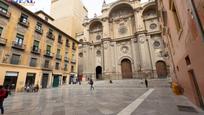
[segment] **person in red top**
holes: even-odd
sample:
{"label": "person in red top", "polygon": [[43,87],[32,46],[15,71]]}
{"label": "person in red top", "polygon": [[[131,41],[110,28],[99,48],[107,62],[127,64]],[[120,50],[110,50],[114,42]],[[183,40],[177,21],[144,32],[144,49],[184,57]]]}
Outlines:
{"label": "person in red top", "polygon": [[6,94],[6,90],[4,89],[2,85],[0,85],[0,104],[1,114],[4,114],[3,102]]}

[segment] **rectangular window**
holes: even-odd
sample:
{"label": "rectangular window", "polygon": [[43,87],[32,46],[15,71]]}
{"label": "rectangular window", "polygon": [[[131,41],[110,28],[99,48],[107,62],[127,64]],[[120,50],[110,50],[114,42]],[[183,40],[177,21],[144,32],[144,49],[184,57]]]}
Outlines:
{"label": "rectangular window", "polygon": [[0,38],[1,36],[3,31],[3,27],[0,27]]}
{"label": "rectangular window", "polygon": [[191,63],[189,56],[186,56],[185,59],[187,65],[190,65]]}
{"label": "rectangular window", "polygon": [[72,45],[72,49],[75,50],[76,48],[75,47],[75,43],[73,41]]}
{"label": "rectangular window", "polygon": [[20,22],[23,23],[27,24],[28,20],[28,16],[22,13],[20,18]]}
{"label": "rectangular window", "polygon": [[53,35],[51,34],[53,34],[53,30],[51,29],[49,29],[49,34]]}
{"label": "rectangular window", "polygon": [[69,39],[66,39],[66,46],[69,47]]}
{"label": "rectangular window", "polygon": [[42,24],[39,22],[37,22],[36,26],[36,30],[41,31],[42,29]]}
{"label": "rectangular window", "polygon": [[32,67],[36,67],[37,65],[37,58],[31,58],[30,63],[31,68]]}
{"label": "rectangular window", "polygon": [[49,54],[51,53],[51,46],[49,45],[47,45],[46,49],[46,53]]}
{"label": "rectangular window", "polygon": [[37,51],[36,52],[39,50],[39,41],[35,40],[34,39],[33,47],[33,51]]}
{"label": "rectangular window", "polygon": [[45,17],[45,21],[48,21],[50,19],[47,17]]}
{"label": "rectangular window", "polygon": [[60,64],[57,62],[55,66],[55,69],[58,70],[59,70]]}
{"label": "rectangular window", "polygon": [[23,45],[24,35],[18,34],[16,36],[15,45],[22,46]]}
{"label": "rectangular window", "polygon": [[0,12],[4,13],[5,15],[8,11],[9,6],[3,2],[1,0],[0,3]]}
{"label": "rectangular window", "polygon": [[172,10],[175,23],[177,31],[179,31],[181,29],[181,25],[179,19],[177,11],[174,3],[172,5]]}
{"label": "rectangular window", "polygon": [[64,71],[67,71],[69,69],[67,67],[69,66],[66,64],[64,66]]}
{"label": "rectangular window", "polygon": [[167,16],[167,11],[162,11],[162,17],[164,25],[165,26],[167,26],[167,21],[168,17],[167,19],[168,14]]}
{"label": "rectangular window", "polygon": [[49,60],[45,60],[44,66],[45,68],[49,68],[49,63],[50,61]]}
{"label": "rectangular window", "polygon": [[62,43],[62,35],[60,33],[58,36],[58,43]]}
{"label": "rectangular window", "polygon": [[13,54],[11,58],[11,62],[9,63],[17,65],[20,63],[20,55],[16,54]]}
{"label": "rectangular window", "polygon": [[76,54],[72,53],[72,59],[75,59],[75,55]]}
{"label": "rectangular window", "polygon": [[71,72],[74,72],[74,66],[71,66]]}
{"label": "rectangular window", "polygon": [[65,57],[68,57],[68,52],[65,52]]}
{"label": "rectangular window", "polygon": [[60,55],[60,49],[57,49],[57,55]]}

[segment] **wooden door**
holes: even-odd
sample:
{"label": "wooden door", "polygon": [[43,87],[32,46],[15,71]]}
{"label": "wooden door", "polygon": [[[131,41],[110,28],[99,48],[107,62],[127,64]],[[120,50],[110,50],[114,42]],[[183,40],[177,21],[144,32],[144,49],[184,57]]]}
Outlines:
{"label": "wooden door", "polygon": [[122,78],[124,79],[128,79],[132,78],[132,69],[130,60],[126,59],[122,60],[121,64]]}
{"label": "wooden door", "polygon": [[166,63],[162,61],[158,61],[156,64],[156,67],[158,78],[166,78],[167,76],[167,70]]}

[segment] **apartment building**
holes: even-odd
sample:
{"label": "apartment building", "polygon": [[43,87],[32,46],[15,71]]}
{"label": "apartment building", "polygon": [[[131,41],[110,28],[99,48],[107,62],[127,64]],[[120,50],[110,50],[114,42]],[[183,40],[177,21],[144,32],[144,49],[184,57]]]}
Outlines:
{"label": "apartment building", "polygon": [[69,82],[70,76],[72,77],[76,76],[77,70],[77,66],[78,42],[70,36],[48,22],[53,20],[52,17],[41,11],[35,14],[18,4],[4,1],[5,0],[0,0],[0,85],[6,85],[10,87],[10,89],[17,91],[23,91],[25,86],[30,85],[38,85],[42,88],[52,87],[56,87],[62,84],[65,84]]}
{"label": "apartment building", "polygon": [[171,63],[171,74],[173,81],[178,83],[182,87],[184,95],[188,97],[194,103],[204,109],[204,81],[203,77],[204,73],[203,69],[204,67],[204,23],[204,0],[157,0],[159,10],[161,26],[163,31],[163,36],[166,46],[166,54],[168,55],[169,63]]}

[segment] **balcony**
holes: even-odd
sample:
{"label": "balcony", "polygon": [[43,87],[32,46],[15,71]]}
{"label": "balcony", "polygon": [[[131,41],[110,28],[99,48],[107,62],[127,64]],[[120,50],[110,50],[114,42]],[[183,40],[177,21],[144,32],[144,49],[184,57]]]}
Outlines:
{"label": "balcony", "polygon": [[68,68],[65,68],[62,70],[67,71],[68,71]]}
{"label": "balcony", "polygon": [[25,50],[26,45],[18,43],[14,41],[12,43],[12,48],[18,49],[21,50]]}
{"label": "balcony", "polygon": [[36,26],[35,28],[35,32],[40,33],[38,34],[43,34],[43,29],[42,28],[40,29]]}
{"label": "balcony", "polygon": [[53,58],[54,54],[55,53],[51,53],[50,51],[45,51],[44,54],[44,56],[49,58]]}
{"label": "balcony", "polygon": [[74,46],[71,48],[74,50],[76,50],[76,47]]}
{"label": "balcony", "polygon": [[70,47],[70,44],[68,43],[66,43],[66,47]]}
{"label": "balcony", "polygon": [[69,58],[68,57],[64,57],[64,61],[67,62],[69,62]]}
{"label": "balcony", "polygon": [[76,64],[76,60],[74,59],[72,59],[71,63],[74,64]]}
{"label": "balcony", "polygon": [[62,56],[58,54],[56,54],[56,58],[57,60],[61,60],[62,58]]}
{"label": "balcony", "polygon": [[54,37],[53,33],[47,32],[47,38],[52,39],[50,40],[55,40],[55,35]]}
{"label": "balcony", "polygon": [[63,40],[58,40],[58,43],[63,44]]}
{"label": "balcony", "polygon": [[7,11],[8,12],[5,11],[4,13],[1,9],[0,11],[0,15],[8,19],[11,17],[11,13]]}
{"label": "balcony", "polygon": [[39,47],[34,46],[30,49],[32,49],[31,52],[32,53],[39,55],[40,55],[41,51],[41,49],[39,49]]}
{"label": "balcony", "polygon": [[18,24],[24,27],[28,28],[30,23],[27,21],[26,22],[22,21],[21,20],[20,18]]}
{"label": "balcony", "polygon": [[8,40],[1,37],[0,38],[0,45],[1,45],[5,46],[7,41]]}
{"label": "balcony", "polygon": [[54,68],[50,65],[52,64],[44,64],[46,63],[42,64],[42,70],[46,70],[50,71]]}

